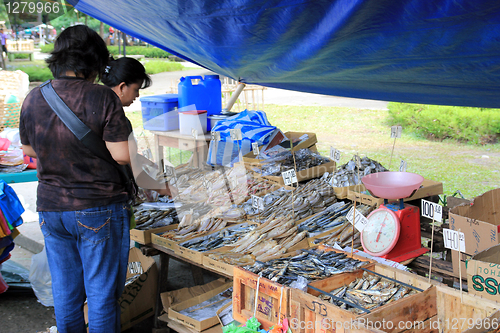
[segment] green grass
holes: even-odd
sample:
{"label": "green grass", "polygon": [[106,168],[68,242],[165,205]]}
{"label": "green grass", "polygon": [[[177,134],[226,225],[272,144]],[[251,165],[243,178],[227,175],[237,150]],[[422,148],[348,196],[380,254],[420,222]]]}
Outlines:
{"label": "green grass", "polygon": [[30,61],[26,62],[22,62],[16,63],[11,62],[7,64],[7,70],[20,70],[26,73],[29,77],[29,81],[32,82],[36,81],[43,82],[49,79],[52,79],[53,77],[51,72],[44,61]]}
{"label": "green grass", "polygon": [[363,110],[337,107],[293,106],[265,105],[264,109],[270,122],[284,131],[316,132],[318,139],[318,149],[324,155],[328,155],[330,146],[337,148],[342,152],[340,164],[346,163],[356,153],[367,156],[378,161],[389,168],[393,146],[394,152],[390,169],[394,171],[398,170],[401,158],[408,163],[407,171],[420,174],[426,178],[443,182],[444,192],[448,196],[459,190],[468,198],[472,198],[489,190],[500,187],[500,144],[489,144],[482,146],[461,143],[451,140],[444,140],[443,142],[431,141],[403,131],[402,138],[395,141],[390,138],[390,127],[388,123],[389,111]]}
{"label": "green grass", "polygon": [[155,74],[164,72],[177,71],[183,70],[183,65],[179,63],[175,62],[158,60],[147,60],[142,64],[145,66],[147,74]]}

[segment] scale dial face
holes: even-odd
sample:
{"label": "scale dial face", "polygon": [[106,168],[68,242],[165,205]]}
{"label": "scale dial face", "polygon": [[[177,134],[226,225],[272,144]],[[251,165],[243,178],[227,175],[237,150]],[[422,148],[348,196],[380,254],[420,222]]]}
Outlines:
{"label": "scale dial face", "polygon": [[381,208],[375,210],[367,216],[368,222],[361,234],[361,240],[364,250],[369,254],[375,256],[382,256],[390,252],[395,246],[399,238],[400,232],[400,223],[399,219],[394,212],[386,208],[381,207]]}

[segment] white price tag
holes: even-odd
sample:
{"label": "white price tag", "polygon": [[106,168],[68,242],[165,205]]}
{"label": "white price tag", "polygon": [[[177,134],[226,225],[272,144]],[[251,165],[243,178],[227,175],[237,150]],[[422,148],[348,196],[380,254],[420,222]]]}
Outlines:
{"label": "white price tag", "polygon": [[361,167],[361,160],[359,156],[357,155],[354,156],[355,160],[355,164],[358,169],[362,168]]}
{"label": "white price tag", "polygon": [[264,209],[264,200],[262,197],[258,197],[258,196],[253,195],[251,196],[252,200],[252,207],[260,211],[263,211]]}
{"label": "white price tag", "polygon": [[421,216],[429,218],[439,222],[442,222],[442,213],[443,209],[441,205],[437,203],[431,202],[426,200],[422,200],[421,215]]}
{"label": "white price tag", "polygon": [[230,136],[231,140],[235,141],[239,141],[242,140],[242,136],[241,129],[231,129],[230,132]]}
{"label": "white price tag", "polygon": [[220,141],[221,139],[220,132],[214,131],[216,132],[211,132],[211,140],[216,141]]}
{"label": "white price tag", "polygon": [[284,181],[285,185],[289,186],[293,184],[294,183],[298,183],[298,182],[295,170],[293,169],[292,169],[282,173],[282,177]]}
{"label": "white price tag", "polygon": [[465,245],[465,237],[464,233],[449,229],[443,229],[443,235],[445,248],[447,248],[453,250],[462,252],[466,252]]}
{"label": "white price tag", "polygon": [[192,132],[191,132],[194,139],[197,140],[198,138],[198,131],[196,129],[192,128]]}
{"label": "white price tag", "polygon": [[174,176],[175,176],[175,168],[171,166],[165,166],[165,175],[169,177]]}
{"label": "white price tag", "polygon": [[330,159],[336,162],[337,164],[340,160],[341,155],[340,151],[332,147],[330,147]]}
{"label": "white price tag", "polygon": [[406,172],[407,168],[407,162],[403,160],[402,159],[400,164],[399,171],[402,172]]}
{"label": "white price tag", "polygon": [[252,142],[252,149],[253,153],[255,156],[259,155],[259,151],[258,142]]}
{"label": "white price tag", "polygon": [[354,207],[352,207],[347,214],[346,217],[351,224],[353,224],[355,228],[360,232],[364,229],[368,222],[368,219],[356,209],[356,213],[355,215],[356,221],[353,223],[354,213]]}
{"label": "white price tag", "polygon": [[391,129],[391,138],[401,138],[402,132],[402,126],[392,126]]}

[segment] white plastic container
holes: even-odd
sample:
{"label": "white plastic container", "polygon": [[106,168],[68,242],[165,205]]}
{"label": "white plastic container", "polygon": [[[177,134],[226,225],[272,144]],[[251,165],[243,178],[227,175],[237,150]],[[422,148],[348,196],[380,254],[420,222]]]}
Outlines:
{"label": "white plastic container", "polygon": [[187,135],[192,136],[192,129],[196,129],[199,135],[207,133],[207,110],[192,110],[190,111],[179,111],[179,127],[181,135]]}

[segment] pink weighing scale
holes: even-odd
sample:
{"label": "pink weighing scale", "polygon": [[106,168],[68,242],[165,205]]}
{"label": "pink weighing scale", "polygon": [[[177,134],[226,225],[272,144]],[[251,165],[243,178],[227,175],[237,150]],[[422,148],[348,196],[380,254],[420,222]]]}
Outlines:
{"label": "pink weighing scale", "polygon": [[[420,214],[418,207],[404,203],[402,199],[411,197],[425,179],[417,174],[405,172],[381,172],[363,176],[362,181],[368,191],[375,197],[384,198],[384,204],[367,216],[368,222],[361,234],[361,241],[364,251],[374,256],[380,257],[398,262],[403,262],[425,254],[428,250],[421,245]],[[389,203],[389,199],[398,201]]]}

